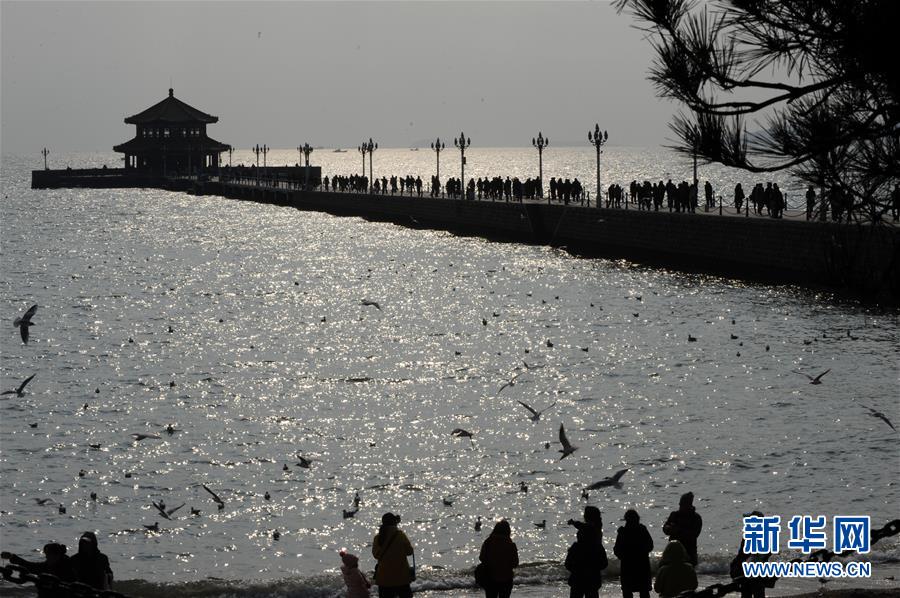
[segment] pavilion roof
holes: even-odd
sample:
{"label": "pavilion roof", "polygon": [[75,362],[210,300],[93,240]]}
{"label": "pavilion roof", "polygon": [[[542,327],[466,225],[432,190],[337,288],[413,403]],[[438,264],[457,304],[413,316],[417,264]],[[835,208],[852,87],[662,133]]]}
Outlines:
{"label": "pavilion roof", "polygon": [[169,96],[138,114],[125,118],[124,123],[129,124],[174,123],[214,123],[218,121],[218,117],[203,112],[174,97],[173,89],[169,88]]}

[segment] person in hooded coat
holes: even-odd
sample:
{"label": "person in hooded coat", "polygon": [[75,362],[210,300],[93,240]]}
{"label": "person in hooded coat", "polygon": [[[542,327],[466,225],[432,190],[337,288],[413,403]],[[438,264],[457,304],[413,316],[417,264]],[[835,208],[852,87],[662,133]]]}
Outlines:
{"label": "person in hooded coat", "polygon": [[681,496],[678,510],[671,513],[663,526],[663,532],[668,535],[670,540],[680,542],[687,552],[690,561],[695,567],[698,562],[697,540],[702,529],[702,519],[693,505],[694,496],[691,491]]}
{"label": "person in hooded coat", "polygon": [[501,520],[494,527],[491,533],[482,545],[480,552],[479,559],[487,567],[489,580],[484,589],[486,598],[507,598],[511,595],[513,584],[514,570],[519,564],[519,558],[516,544],[511,540],[511,528],[507,520]]}
{"label": "person in hooded coat", "polygon": [[94,532],[87,531],[83,533],[79,541],[78,552],[71,559],[71,564],[75,571],[77,581],[84,583],[96,589],[103,590],[111,589],[113,577],[108,557],[99,551],[97,538]]}
{"label": "person in hooded coat", "polygon": [[689,562],[687,552],[682,544],[677,541],[670,541],[663,551],[653,589],[663,598],[671,598],[685,591],[694,590],[698,587],[698,582],[693,565]]}
{"label": "person in hooded coat", "polygon": [[636,510],[630,509],[624,515],[625,525],[618,530],[613,552],[620,561],[620,581],[623,598],[632,598],[634,592],[638,592],[641,598],[649,598],[652,577],[650,567],[649,553],[653,550],[653,541],[646,527],[640,523],[640,518]]}
{"label": "person in hooded coat", "polygon": [[390,513],[385,513],[382,517],[382,524],[373,541],[372,552],[374,558],[378,561],[375,572],[374,580],[378,587],[379,598],[412,598],[410,584],[412,580],[409,563],[406,557],[413,554],[413,547],[404,532],[398,529],[397,525],[400,521],[400,517]]}
{"label": "person in hooded coat", "polygon": [[587,528],[581,528],[577,533],[576,542],[569,548],[565,561],[565,568],[571,573],[568,582],[570,589],[570,598],[597,598],[602,584],[602,570],[608,566],[607,556],[604,547],[598,540],[595,532]]}
{"label": "person in hooded coat", "polygon": [[339,554],[342,560],[342,565],[340,569],[347,589],[347,598],[368,598],[370,595],[369,589],[371,585],[365,575],[359,568],[359,559],[357,556],[342,550]]}

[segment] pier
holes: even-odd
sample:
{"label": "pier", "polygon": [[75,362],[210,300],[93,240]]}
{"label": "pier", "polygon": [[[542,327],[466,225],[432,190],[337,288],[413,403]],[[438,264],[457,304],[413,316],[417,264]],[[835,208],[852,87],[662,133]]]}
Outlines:
{"label": "pier", "polygon": [[797,221],[700,214],[644,211],[529,202],[474,200],[439,197],[321,191],[306,184],[318,184],[321,169],[310,167],[309,180],[303,167],[269,167],[260,179],[253,168],[243,169],[243,176],[220,177],[214,176],[170,177],[143,175],[129,169],[51,170],[33,171],[32,186],[36,188],[77,187],[148,187],[264,203],[397,224],[402,226],[435,229],[496,240],[550,245],[583,255],[628,260],[647,265],[720,275],[734,278],[829,287],[845,290],[888,304],[900,304],[900,230],[892,226]]}

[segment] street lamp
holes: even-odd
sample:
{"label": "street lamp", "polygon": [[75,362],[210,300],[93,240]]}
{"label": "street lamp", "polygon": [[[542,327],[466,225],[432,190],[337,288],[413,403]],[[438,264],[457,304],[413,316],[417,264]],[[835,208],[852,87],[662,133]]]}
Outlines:
{"label": "street lamp", "polygon": [[297,147],[298,152],[302,153],[305,159],[305,181],[304,186],[308,188],[309,170],[309,155],[313,152],[313,148],[307,142],[302,146]]}
{"label": "street lamp", "polygon": [[436,155],[437,163],[437,173],[436,177],[439,185],[440,183],[440,153],[445,147],[438,137],[435,142],[431,142],[431,148],[435,151]]}
{"label": "street lamp", "polygon": [[232,166],[232,163],[233,147],[231,146],[230,145],[228,149],[229,157],[229,168],[233,167]]}
{"label": "street lamp", "polygon": [[597,208],[601,208],[601,201],[602,193],[600,185],[600,154],[602,153],[601,148],[608,140],[608,133],[605,131],[600,132],[599,124],[595,124],[595,128],[593,132],[589,131],[588,134],[589,141],[595,146],[596,150],[597,169],[596,172],[597,182],[596,199]]}
{"label": "street lamp", "polygon": [[361,146],[358,147],[358,151],[363,155],[363,177],[365,177],[365,156],[368,152],[369,158],[369,180],[370,190],[373,189],[374,180],[373,171],[372,155],[378,148],[378,144],[374,142],[371,137],[368,141],[364,141]]}
{"label": "street lamp", "polygon": [[43,156],[45,165],[45,170],[48,170],[47,157],[50,152],[49,151],[46,147],[40,152]]}
{"label": "street lamp", "polygon": [[549,146],[549,138],[545,139],[540,131],[537,138],[532,140],[533,146],[538,149],[539,155],[539,197],[543,197],[542,158],[542,152],[545,147]]}
{"label": "street lamp", "polygon": [[471,144],[471,138],[467,139],[462,131],[459,138],[454,138],[454,145],[461,151],[461,168],[460,191],[463,198],[465,198],[466,188],[466,184],[464,176],[465,164],[466,164],[465,151]]}
{"label": "street lamp", "polygon": [[260,177],[259,168],[259,155],[262,154],[264,162],[264,169],[266,165],[266,155],[270,149],[266,145],[260,146],[257,144],[252,150],[256,156],[257,185],[259,186]]}

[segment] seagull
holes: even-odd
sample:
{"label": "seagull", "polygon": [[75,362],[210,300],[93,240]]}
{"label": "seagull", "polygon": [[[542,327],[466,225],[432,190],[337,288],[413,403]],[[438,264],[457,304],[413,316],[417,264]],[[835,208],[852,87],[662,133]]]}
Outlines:
{"label": "seagull", "polygon": [[730,335],[731,340],[737,340],[739,337],[733,334]]}
{"label": "seagull", "polygon": [[526,370],[536,369],[540,369],[546,367],[545,365],[529,365],[527,362],[523,361],[523,364]]}
{"label": "seagull", "polygon": [[863,407],[868,410],[870,415],[879,419],[885,422],[892,430],[897,431],[892,423],[883,413],[865,405],[858,403]]}
{"label": "seagull", "polygon": [[554,344],[548,339],[546,342],[546,346],[549,348],[553,348],[554,346]]}
{"label": "seagull", "polygon": [[364,306],[372,306],[379,310],[380,312],[381,308],[380,306],[377,302],[363,299],[360,303]]}
{"label": "seagull", "polygon": [[30,307],[22,316],[15,319],[13,325],[14,327],[18,327],[20,330],[20,334],[24,344],[27,344],[29,339],[29,327],[33,325],[31,319],[37,310],[38,306],[35,304]]}
{"label": "seagull", "polygon": [[474,530],[476,531],[480,531],[482,527],[482,523],[481,516],[477,516],[474,526]]}
{"label": "seagull", "polygon": [[269,492],[267,490],[264,495],[264,500],[268,501],[271,500],[271,496]]}
{"label": "seagull", "polygon": [[191,506],[190,511],[191,516],[198,516],[202,513],[201,512],[200,510],[193,507],[192,508]]}
{"label": "seagull", "polygon": [[162,516],[166,519],[171,519],[171,515],[184,506],[185,504],[180,505],[177,507],[167,510],[164,502],[162,500],[158,503],[152,501],[152,504]]}
{"label": "seagull", "polygon": [[541,521],[543,522],[538,523],[534,523],[534,526],[539,529],[545,529],[546,527],[546,521],[545,519]]}
{"label": "seagull", "polygon": [[526,482],[524,481],[520,481],[519,486],[519,491],[523,493],[527,493],[528,491],[528,486]]}
{"label": "seagull", "polygon": [[589,494],[587,489],[583,489],[581,495],[582,499],[587,500],[589,499]]}
{"label": "seagull", "polygon": [[354,508],[358,510],[361,500],[358,491],[355,494],[353,501]]}
{"label": "seagull", "polygon": [[2,392],[0,395],[16,394],[19,398],[24,396],[24,389],[29,382],[34,378],[36,374],[32,374],[31,376],[26,379],[21,383],[17,389]]}
{"label": "seagull", "polygon": [[153,532],[159,532],[159,527],[158,522],[156,522],[152,525],[144,525],[144,526],[148,531]]}
{"label": "seagull", "polygon": [[38,505],[43,506],[49,503],[53,503],[53,499],[49,498],[34,498],[35,501]]}
{"label": "seagull", "polygon": [[563,424],[561,424],[559,431],[559,440],[563,448],[558,451],[563,454],[560,458],[560,461],[577,450],[578,447],[573,446],[571,444],[566,436]]}
{"label": "seagull", "polygon": [[448,507],[453,505],[453,502],[452,497],[446,497],[442,499],[443,505]]}
{"label": "seagull", "polygon": [[516,379],[522,374],[520,373],[514,376],[508,381],[498,390],[497,395],[499,395],[505,388],[514,386],[515,384]]}
{"label": "seagull", "polygon": [[66,514],[66,508],[64,505],[60,504],[59,503],[58,510],[59,514]]}
{"label": "seagull", "polygon": [[548,410],[556,405],[556,402],[542,410],[538,411],[534,409],[530,406],[522,401],[516,401],[525,408],[532,414],[530,418],[532,421],[536,422],[540,420],[542,414]]}
{"label": "seagull", "polygon": [[603,479],[588,486],[585,491],[611,486],[616,486],[620,484],[620,480],[629,469],[628,468],[620,470],[616,472],[611,476]]}
{"label": "seagull", "polygon": [[344,519],[346,519],[353,518],[358,511],[359,511],[358,507],[353,508],[355,509],[349,510],[342,510],[342,514]]}
{"label": "seagull", "polygon": [[132,433],[131,436],[134,437],[135,441],[140,441],[146,439],[158,439],[162,438],[158,435],[154,434]]}
{"label": "seagull", "polygon": [[297,466],[308,469],[311,468],[312,459],[306,458],[298,454],[297,457],[299,460]]}
{"label": "seagull", "polygon": [[817,376],[813,377],[808,374],[794,370],[792,370],[793,372],[804,376],[810,380],[810,384],[816,385],[821,384],[821,378],[825,375],[830,372],[830,368]]}
{"label": "seagull", "polygon": [[273,540],[278,541],[280,538],[280,532],[277,530],[276,529],[273,533]]}
{"label": "seagull", "polygon": [[486,319],[484,318],[483,317],[482,322],[483,326],[487,326],[487,322],[488,323]]}
{"label": "seagull", "polygon": [[473,437],[473,433],[461,428],[456,428],[450,433],[454,436],[459,437],[466,437],[471,438]]}
{"label": "seagull", "polygon": [[225,504],[218,495],[208,488],[205,484],[201,484],[204,489],[211,495],[213,499],[217,504],[219,510],[224,509]]}
{"label": "seagull", "polygon": [[697,340],[697,338],[689,334],[688,337],[688,342],[696,342]]}
{"label": "seagull", "polygon": [[178,429],[176,429],[172,424],[168,424],[170,425],[167,425],[166,430],[165,430],[167,434],[172,435],[176,432],[182,431]]}

